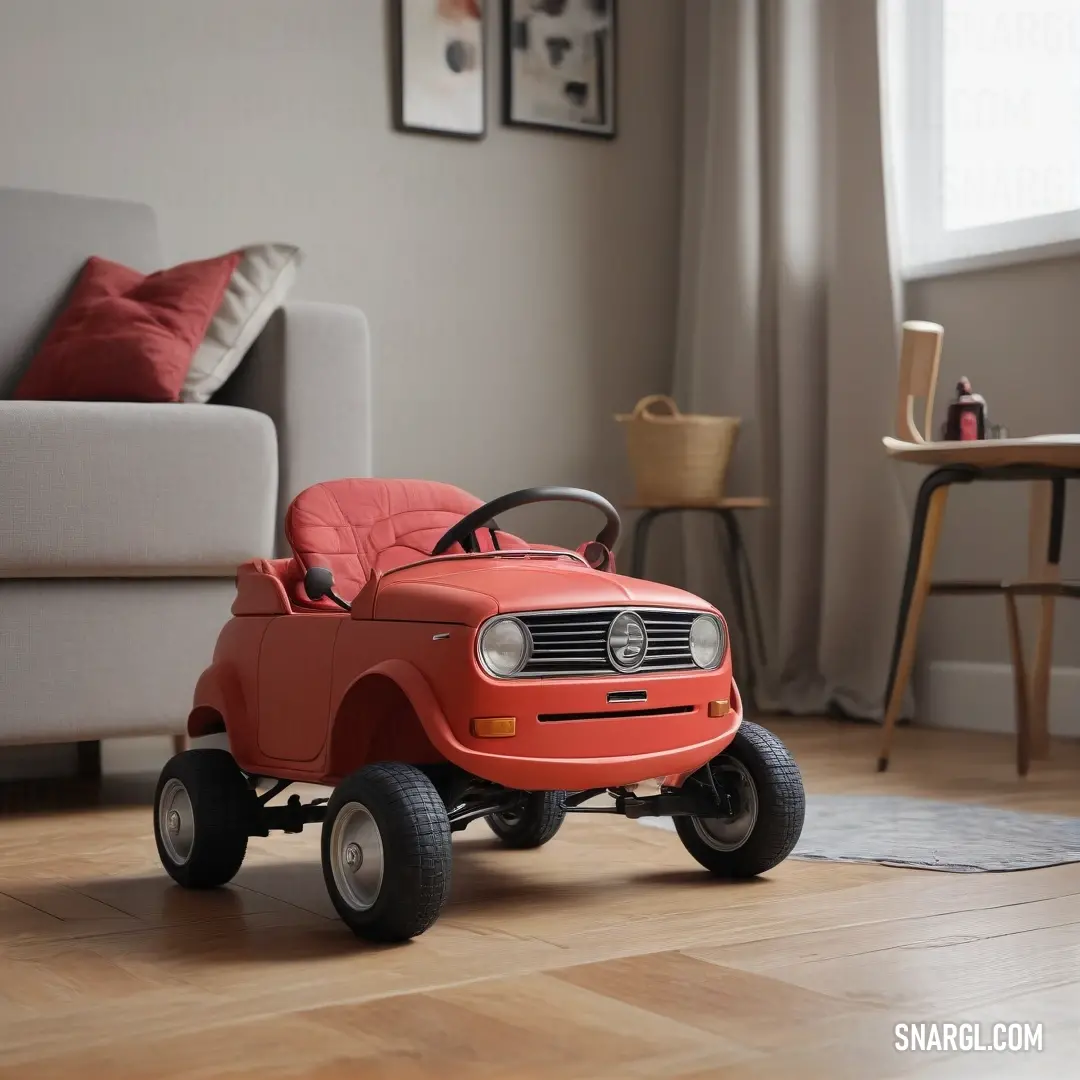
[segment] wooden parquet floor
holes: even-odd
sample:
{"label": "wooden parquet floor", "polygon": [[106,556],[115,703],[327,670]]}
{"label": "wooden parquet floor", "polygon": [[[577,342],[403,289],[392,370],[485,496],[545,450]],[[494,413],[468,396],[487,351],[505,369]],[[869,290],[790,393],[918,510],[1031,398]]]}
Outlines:
{"label": "wooden parquet floor", "polygon": [[[205,1080],[355,1080],[530,1080],[557,1076],[562,1080],[721,1080],[867,1080],[1076,1076],[1080,1049],[1080,865],[1010,874],[950,874],[790,860],[764,879],[735,885],[717,882],[698,870],[672,833],[617,819],[578,816],[543,850],[519,853],[501,849],[481,823],[457,837],[453,900],[435,929],[404,947],[378,949],[357,943],[333,915],[317,863],[318,831],[255,840],[235,885],[211,894],[189,894],[174,887],[156,862],[146,785],[114,786],[95,793],[7,789],[0,804],[0,1080]],[[890,774],[873,774],[877,729],[833,722],[784,720],[769,724],[792,746],[811,791],[886,791],[981,801],[1080,815],[1080,746],[1063,744],[1024,781],[1014,776],[1008,738],[903,729]],[[896,1022],[968,1023],[1010,1022],[1043,1024],[1042,1053],[898,1052],[893,1045]],[[46,797],[52,809],[27,812]]]}

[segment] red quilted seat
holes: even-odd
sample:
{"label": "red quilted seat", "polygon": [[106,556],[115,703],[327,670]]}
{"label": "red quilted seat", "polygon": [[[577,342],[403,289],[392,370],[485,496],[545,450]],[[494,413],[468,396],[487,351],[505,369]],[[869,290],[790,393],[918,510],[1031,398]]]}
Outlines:
{"label": "red quilted seat", "polygon": [[[296,495],[285,516],[285,533],[295,556],[288,567],[276,559],[270,569],[283,583],[293,605],[319,609],[334,608],[330,601],[311,602],[303,591],[302,580],[311,566],[327,567],[333,573],[335,593],[350,602],[364,585],[373,569],[385,570],[427,558],[442,535],[461,518],[483,504],[481,500],[449,484],[416,480],[352,478],[319,483]],[[499,532],[499,546],[504,549],[528,547],[520,538]],[[477,536],[482,550],[492,550],[490,535],[482,531]],[[446,554],[461,554],[463,549],[455,544]]]}

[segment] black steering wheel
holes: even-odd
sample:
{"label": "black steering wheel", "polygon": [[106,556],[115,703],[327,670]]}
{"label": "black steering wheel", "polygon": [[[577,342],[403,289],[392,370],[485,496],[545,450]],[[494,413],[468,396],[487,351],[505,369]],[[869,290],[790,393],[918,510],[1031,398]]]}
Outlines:
{"label": "black steering wheel", "polygon": [[492,500],[463,517],[442,536],[431,552],[432,558],[441,555],[457,542],[468,553],[478,553],[480,549],[475,535],[478,530],[489,527],[493,534],[498,528],[495,516],[526,505],[551,501],[565,501],[582,503],[600,509],[607,521],[595,540],[609,551],[613,550],[621,530],[621,520],[614,506],[599,494],[584,489],[551,486],[521,489]]}

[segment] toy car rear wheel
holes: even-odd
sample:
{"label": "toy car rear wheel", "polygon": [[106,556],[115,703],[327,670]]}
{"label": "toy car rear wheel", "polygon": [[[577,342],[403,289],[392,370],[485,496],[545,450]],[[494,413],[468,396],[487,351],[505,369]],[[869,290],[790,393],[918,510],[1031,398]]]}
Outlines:
{"label": "toy car rear wheel", "polygon": [[180,753],[167,762],[159,776],[155,797],[154,830],[158,853],[164,868],[179,885],[192,889],[214,888],[226,884],[240,869],[247,850],[252,796],[242,773],[230,753],[220,749],[196,749]]}
{"label": "toy car rear wheel", "polygon": [[344,780],[331,795],[322,829],[322,864],[327,890],[338,914],[356,936],[374,942],[402,942],[422,934],[434,924],[447,900],[451,884],[452,854],[450,824],[446,809],[432,781],[416,767],[399,763],[380,763],[364,767]]}
{"label": "toy car rear wheel", "polygon": [[488,815],[485,819],[496,836],[511,848],[522,849],[537,848],[551,840],[559,830],[566,818],[565,799],[566,793],[562,791],[532,792],[525,796],[520,807],[512,811]]}
{"label": "toy car rear wheel", "polygon": [[800,839],[805,816],[805,794],[801,773],[787,749],[774,734],[752,722],[744,721],[730,746],[708,764],[718,787],[732,792],[734,816],[709,818],[683,816],[675,818],[675,828],[685,848],[699,863],[715,875],[730,878],[751,878],[766,872],[786,859]]}

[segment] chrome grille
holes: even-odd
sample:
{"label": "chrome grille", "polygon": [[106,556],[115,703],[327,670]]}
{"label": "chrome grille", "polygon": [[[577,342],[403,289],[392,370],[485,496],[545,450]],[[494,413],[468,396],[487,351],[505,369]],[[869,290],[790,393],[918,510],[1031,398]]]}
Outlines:
{"label": "chrome grille", "polygon": [[[517,616],[528,628],[533,640],[533,649],[530,658],[516,677],[570,677],[621,674],[608,657],[607,636],[611,623],[624,608],[603,609],[536,613]],[[689,648],[689,631],[691,623],[702,612],[642,608],[633,610],[644,622],[647,638],[647,650],[642,664],[628,675],[695,668]]]}

